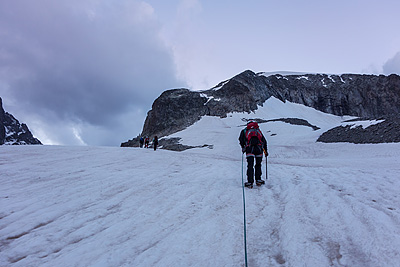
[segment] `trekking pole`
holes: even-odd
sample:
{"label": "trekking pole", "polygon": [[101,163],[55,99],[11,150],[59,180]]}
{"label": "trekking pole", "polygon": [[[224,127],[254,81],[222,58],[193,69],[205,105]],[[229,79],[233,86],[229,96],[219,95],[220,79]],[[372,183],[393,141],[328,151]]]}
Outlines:
{"label": "trekking pole", "polygon": [[265,149],[264,150],[265,158],[266,158],[265,162],[266,170],[266,181],[268,178],[268,173],[267,164],[268,166],[267,161],[267,153]]}
{"label": "trekking pole", "polygon": [[266,181],[268,178],[268,173],[267,164],[268,166],[267,161],[267,155],[266,158],[266,163],[265,161],[266,169]]}

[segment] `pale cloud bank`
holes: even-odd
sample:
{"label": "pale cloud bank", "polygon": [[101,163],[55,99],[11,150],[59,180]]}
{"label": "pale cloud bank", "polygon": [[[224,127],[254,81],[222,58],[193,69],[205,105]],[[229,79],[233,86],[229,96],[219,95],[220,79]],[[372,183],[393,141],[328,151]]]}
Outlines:
{"label": "pale cloud bank", "polygon": [[164,44],[160,37],[160,28],[152,7],[145,2],[124,0],[116,1],[76,1],[67,0],[13,1],[0,2],[0,92],[6,107],[8,102],[10,111],[14,111],[22,118],[30,121],[31,128],[46,142],[60,144],[116,145],[140,132],[144,117],[152,102],[163,90],[182,85],[175,78],[175,66],[171,51]]}

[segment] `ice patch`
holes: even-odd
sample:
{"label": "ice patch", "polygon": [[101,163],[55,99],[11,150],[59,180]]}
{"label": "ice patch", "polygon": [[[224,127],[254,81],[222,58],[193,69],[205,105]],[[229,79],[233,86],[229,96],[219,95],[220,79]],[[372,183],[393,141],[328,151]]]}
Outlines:
{"label": "ice patch", "polygon": [[224,85],[228,83],[230,80],[228,80],[226,81],[221,83],[216,87],[212,88],[212,90],[216,91],[221,89]]}
{"label": "ice patch", "polygon": [[321,81],[321,82],[323,86],[323,87],[327,88],[327,86],[325,82],[325,78],[324,77]]}
{"label": "ice patch", "polygon": [[207,94],[203,93],[201,93],[200,96],[204,98],[207,98],[207,102],[203,104],[205,105],[212,100],[217,101],[221,101],[221,100],[220,98],[216,98],[213,96],[208,96]]}
{"label": "ice patch", "polygon": [[308,80],[310,79],[306,76],[302,76],[295,79],[299,80],[302,79]]}
{"label": "ice patch", "polygon": [[383,122],[386,120],[367,120],[369,121],[365,121],[349,122],[345,122],[341,125],[344,126],[351,125],[350,129],[354,129],[360,126],[362,126],[363,129],[365,129],[373,125],[375,125]]}

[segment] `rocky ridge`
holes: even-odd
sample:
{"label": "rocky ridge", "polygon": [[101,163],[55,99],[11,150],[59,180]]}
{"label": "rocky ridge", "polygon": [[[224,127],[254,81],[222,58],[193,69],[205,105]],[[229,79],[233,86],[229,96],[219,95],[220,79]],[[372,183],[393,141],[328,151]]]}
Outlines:
{"label": "rocky ridge", "polygon": [[42,144],[39,140],[33,136],[29,129],[27,125],[23,123],[21,124],[14,116],[9,113],[4,111],[2,104],[2,100],[0,96],[0,145],[6,144],[7,145],[19,145],[38,144]]}
{"label": "rocky ridge", "polygon": [[[250,112],[254,111],[272,96],[283,101],[288,101],[311,107],[324,112],[340,116],[347,115],[372,119],[389,117],[394,118],[400,117],[400,76],[394,74],[387,76],[351,74],[334,75],[322,74],[301,74],[289,75],[257,73],[247,70],[232,78],[219,84],[212,89],[201,91],[193,91],[186,89],[176,89],[163,92],[154,102],[151,110],[149,111],[143,127],[142,135],[151,135],[166,136],[184,129],[197,121],[204,115],[226,117],[229,112]],[[346,142],[350,140],[339,134],[336,139],[331,135],[329,139],[334,142]],[[136,146],[137,138],[121,144],[121,146]],[[363,141],[368,143],[368,137]]]}
{"label": "rocky ridge", "polygon": [[[346,121],[351,124],[349,124],[336,127],[329,130],[324,133],[318,138],[318,142],[332,143],[339,142],[348,142],[357,144],[374,143],[385,143],[400,142],[400,118],[392,117],[387,117],[389,118],[384,118],[377,123],[369,126],[365,127],[361,125],[357,125],[357,123],[368,122],[372,120],[366,119],[359,119],[352,121]],[[350,123],[354,121],[354,124]]]}

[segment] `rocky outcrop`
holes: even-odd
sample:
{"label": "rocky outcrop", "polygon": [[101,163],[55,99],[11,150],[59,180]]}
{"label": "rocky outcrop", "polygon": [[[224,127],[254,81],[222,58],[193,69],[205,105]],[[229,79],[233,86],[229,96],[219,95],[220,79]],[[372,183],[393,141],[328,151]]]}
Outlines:
{"label": "rocky outcrop", "polygon": [[[319,127],[311,124],[306,120],[297,118],[283,118],[267,120],[256,118],[254,119],[252,119],[252,120],[257,122],[258,124],[270,122],[282,122],[294,125],[306,126],[311,128],[315,131],[320,129]],[[245,126],[244,124],[243,127]]]}
{"label": "rocky outcrop", "polygon": [[23,123],[21,125],[19,122],[14,116],[7,112],[5,112],[2,106],[2,100],[0,97],[0,145],[6,144],[15,145],[42,144],[38,139],[34,138],[27,125]]}
{"label": "rocky outcrop", "polygon": [[164,149],[174,151],[183,151],[188,149],[197,148],[206,148],[213,149],[213,145],[207,145],[207,144],[200,146],[191,146],[185,145],[180,143],[181,138],[177,137],[173,138],[164,138],[160,140],[159,145],[161,149]]}
{"label": "rocky outcrop", "polygon": [[154,135],[163,136],[168,135],[171,133],[179,131],[191,125],[200,119],[204,115],[207,113],[206,98],[202,97],[199,92],[195,92],[185,89],[176,89],[174,90],[170,90],[163,92],[161,96],[155,100],[152,106],[152,110],[149,111],[144,124],[143,135],[153,136]]}
{"label": "rocky outcrop", "polygon": [[5,128],[4,124],[5,118],[5,112],[2,105],[2,100],[0,96],[0,145],[4,144],[5,138]]}
{"label": "rocky outcrop", "polygon": [[346,142],[359,144],[374,143],[383,143],[400,142],[400,118],[391,117],[382,120],[380,122],[367,127],[362,127],[364,126],[355,124],[363,121],[361,120],[354,121],[354,125],[351,124],[343,126],[339,126],[329,130],[321,135],[316,142],[334,143],[339,142]]}
{"label": "rocky outcrop", "polygon": [[306,75],[297,75],[285,76],[277,75],[266,77],[264,80],[270,87],[278,89],[275,96],[282,100],[286,100],[308,106],[324,112],[340,116],[345,115],[350,115],[360,117],[367,117],[376,118],[384,116],[391,116],[395,114],[400,114],[400,77],[396,75],[385,76],[348,74],[338,75],[314,74],[308,74]]}
{"label": "rocky outcrop", "polygon": [[[143,129],[142,135],[154,136],[152,135],[165,136],[180,131],[191,125],[205,115],[224,117],[231,112],[249,112],[254,111],[266,101],[269,97],[273,96],[282,101],[288,101],[305,105],[327,113],[341,116],[346,115],[374,118],[393,116],[400,116],[400,77],[396,75],[387,76],[348,74],[338,75],[316,74],[292,75],[267,75],[247,70],[229,80],[222,82],[215,87],[204,91],[192,91],[185,89],[166,90],[161,96],[154,101],[152,108],[148,113]],[[125,146],[131,146],[137,143],[136,138],[120,145]]]}

